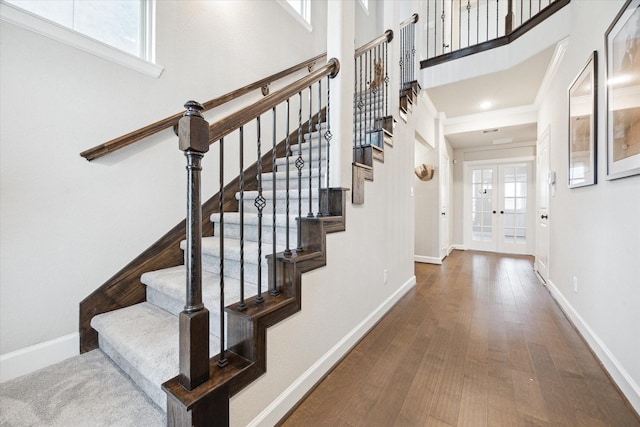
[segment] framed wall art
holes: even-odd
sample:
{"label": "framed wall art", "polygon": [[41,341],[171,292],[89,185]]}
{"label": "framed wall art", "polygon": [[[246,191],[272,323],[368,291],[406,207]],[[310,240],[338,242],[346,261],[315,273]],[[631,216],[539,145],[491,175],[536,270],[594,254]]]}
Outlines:
{"label": "framed wall art", "polygon": [[597,183],[597,51],[594,51],[584,67],[569,87],[569,156],[568,183],[570,188],[592,185]]}
{"label": "framed wall art", "polygon": [[607,171],[607,179],[610,180],[640,174],[640,0],[628,0],[624,5],[605,34],[606,79]]}

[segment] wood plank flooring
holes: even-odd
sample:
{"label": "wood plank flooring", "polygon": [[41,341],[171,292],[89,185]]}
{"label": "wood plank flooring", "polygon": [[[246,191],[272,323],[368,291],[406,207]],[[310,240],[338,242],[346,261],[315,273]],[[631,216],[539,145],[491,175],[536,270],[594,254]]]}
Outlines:
{"label": "wood plank flooring", "polygon": [[417,284],[335,368],[280,425],[285,426],[603,426],[640,427],[640,420],[615,387],[581,338],[570,324],[532,270],[532,258],[468,251],[454,251],[441,265],[415,264]]}

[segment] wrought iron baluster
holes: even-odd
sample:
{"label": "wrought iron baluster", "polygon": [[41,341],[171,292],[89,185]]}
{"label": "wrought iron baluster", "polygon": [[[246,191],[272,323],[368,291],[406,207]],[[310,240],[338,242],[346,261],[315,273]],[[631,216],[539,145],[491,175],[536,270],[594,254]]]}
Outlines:
{"label": "wrought iron baluster", "polygon": [[220,236],[219,240],[220,252],[220,267],[219,271],[220,277],[219,283],[220,295],[220,301],[219,305],[220,311],[220,357],[217,364],[220,368],[227,366],[228,362],[226,358],[225,331],[224,304],[224,292],[225,288],[224,277],[224,138],[221,138],[219,142],[219,155],[220,159],[219,174],[220,188],[219,192],[220,196],[219,201],[220,225]]}
{"label": "wrought iron baluster", "polygon": [[522,25],[523,21],[523,1],[525,0],[520,0],[520,25]]}
{"label": "wrought iron baluster", "polygon": [[286,181],[286,206],[285,210],[286,216],[285,220],[286,244],[284,254],[288,256],[292,254],[290,247],[290,217],[289,219],[290,211],[290,199],[289,195],[290,187],[290,167],[289,163],[290,155],[290,99],[286,99],[286,134],[285,147],[286,169],[285,173]]}
{"label": "wrought iron baluster", "polygon": [[458,30],[459,34],[458,41],[458,48],[459,50],[462,46],[461,45],[462,36],[461,32],[462,24],[462,15],[461,8],[462,0],[458,0],[459,10],[459,23]]}
{"label": "wrought iron baluster", "polygon": [[[365,62],[365,76],[367,84],[365,88],[365,145],[371,145],[371,140],[370,135],[372,126],[371,125],[372,100],[371,91],[372,87],[371,70],[371,49],[365,53],[366,57]],[[367,136],[369,136],[369,140],[367,142]]]}
{"label": "wrought iron baluster", "polygon": [[272,203],[272,253],[271,284],[270,290],[269,292],[271,296],[275,296],[279,295],[279,291],[277,289],[277,277],[276,240],[276,222],[277,198],[276,165],[276,149],[277,143],[276,136],[276,124],[277,122],[276,109],[275,105],[272,109],[272,117],[273,119],[272,126],[272,194],[273,198]]}
{"label": "wrought iron baluster", "polygon": [[329,206],[330,166],[330,142],[332,138],[331,130],[330,117],[330,77],[327,77],[327,105],[326,109],[327,129],[324,136],[327,142],[326,149],[326,176],[325,174],[327,196],[326,198],[324,216],[329,216]]}
{"label": "wrought iron baluster", "polygon": [[309,179],[308,186],[309,195],[308,208],[307,218],[312,218],[314,217],[312,205],[312,170],[313,138],[312,115],[312,88],[310,85],[308,89],[309,93],[309,119],[308,123],[307,130],[309,136],[308,147],[308,160],[309,164],[308,179]]}
{"label": "wrought iron baluster", "polygon": [[257,283],[258,281],[256,303],[261,303],[265,300],[262,295],[262,228],[263,210],[266,205],[266,201],[263,196],[262,177],[262,165],[261,142],[261,125],[260,116],[256,117],[257,133],[257,166],[258,194],[253,202],[258,211],[258,238]]}
{"label": "wrought iron baluster", "polygon": [[446,29],[445,20],[446,16],[445,11],[445,1],[443,0],[442,3],[442,12],[441,16],[442,24],[442,53],[444,54],[445,49],[446,45],[445,33]]}
{"label": "wrought iron baluster", "polygon": [[499,24],[500,20],[499,15],[499,4],[500,0],[496,0],[496,38],[500,37],[499,36]]}
{"label": "wrought iron baluster", "polygon": [[239,130],[239,165],[240,169],[239,178],[239,202],[240,232],[240,303],[237,308],[243,312],[246,308],[244,292],[245,279],[244,272],[244,202],[244,163],[243,159],[244,143],[244,128],[242,125]]}
{"label": "wrought iron baluster", "polygon": [[467,11],[467,21],[468,27],[467,34],[468,38],[467,43],[467,47],[471,46],[470,45],[470,13],[471,9],[470,0],[468,0],[467,3],[466,9]]}
{"label": "wrought iron baluster", "polygon": [[[431,57],[429,53],[429,38],[431,33],[428,28],[429,27],[428,22],[429,24],[429,12],[430,8],[429,6],[430,2],[426,2],[426,17],[427,29],[426,44],[425,42],[426,50],[426,59],[432,58]],[[385,47],[386,49],[386,44]]]}
{"label": "wrought iron baluster", "polygon": [[322,217],[322,206],[321,187],[322,155],[322,94],[322,90],[321,79],[318,82],[318,117],[317,121],[318,135],[318,204],[317,217]]}
{"label": "wrought iron baluster", "polygon": [[363,135],[364,109],[363,111],[364,106],[363,95],[364,91],[363,84],[363,55],[360,55],[359,60],[360,64],[359,69],[359,92],[358,96],[359,120],[359,132],[356,139],[357,144],[360,149],[362,145]]}
{"label": "wrought iron baluster", "polygon": [[479,2],[480,4],[479,0],[477,0],[476,3],[476,27],[476,44],[479,44],[480,42],[479,38],[480,30],[479,24],[480,20],[479,15],[479,7],[480,9]]}
{"label": "wrought iron baluster", "polygon": [[389,115],[388,112],[388,85],[389,81],[388,72],[388,42],[384,42],[384,69],[385,73],[384,80],[385,85],[384,88],[385,115],[385,117]]}
{"label": "wrought iron baluster", "polygon": [[[358,110],[357,106],[358,102],[358,58],[354,58],[354,89],[353,112],[354,121],[353,138],[353,148],[355,149],[356,147],[358,131],[358,125],[357,121],[358,115]],[[357,159],[355,150],[351,150],[353,151],[353,160],[356,161]]]}
{"label": "wrought iron baluster", "polygon": [[299,92],[298,131],[298,156],[295,163],[298,173],[298,208],[297,231],[297,245],[296,252],[301,252],[304,250],[302,246],[301,224],[302,212],[301,198],[302,176],[302,169],[304,166],[304,161],[302,157],[301,145],[302,143],[302,92]]}

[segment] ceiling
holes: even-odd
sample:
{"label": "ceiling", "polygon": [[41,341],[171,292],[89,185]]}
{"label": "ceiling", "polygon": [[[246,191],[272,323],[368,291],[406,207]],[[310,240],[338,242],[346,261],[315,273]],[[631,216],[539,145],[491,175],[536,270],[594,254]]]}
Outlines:
{"label": "ceiling", "polygon": [[[429,97],[438,111],[444,113],[447,119],[476,121],[471,131],[445,134],[453,148],[467,148],[494,144],[495,139],[499,145],[509,139],[513,142],[531,142],[536,140],[536,124],[532,123],[507,126],[498,126],[492,125],[490,129],[499,129],[495,132],[482,133],[486,128],[482,121],[473,116],[497,110],[504,110],[533,105],[555,51],[555,44],[509,69],[440,86],[426,89]],[[491,102],[490,106],[482,105]]]}

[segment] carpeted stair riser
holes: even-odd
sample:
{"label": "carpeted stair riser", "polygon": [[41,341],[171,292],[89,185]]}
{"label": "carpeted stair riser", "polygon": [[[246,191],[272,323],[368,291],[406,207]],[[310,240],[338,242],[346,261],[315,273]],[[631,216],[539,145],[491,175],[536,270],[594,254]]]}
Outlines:
{"label": "carpeted stair riser", "polygon": [[[309,187],[301,189],[299,197],[298,190],[289,192],[289,207],[290,213],[297,214],[298,210],[298,200],[302,201],[302,212],[304,217],[309,209]],[[253,202],[259,194],[257,191],[245,191],[243,203],[245,213],[258,213],[258,209]],[[276,190],[275,198],[276,212],[283,215],[286,211],[287,202],[285,190]],[[265,200],[265,206],[262,210],[263,214],[273,214],[273,205],[274,195],[272,189],[263,189],[262,196]],[[318,194],[317,183],[312,183],[311,199],[313,212],[317,209],[318,201]]]}
{"label": "carpeted stair riser", "polygon": [[[231,222],[225,218],[224,229],[224,234],[225,238],[235,239],[239,239],[241,230],[239,222]],[[262,232],[262,240],[263,244],[272,244],[273,238],[271,214],[267,219],[266,215],[263,217]],[[244,227],[244,237],[245,241],[254,242],[258,242],[258,224],[245,222]],[[286,243],[286,225],[277,223],[276,226],[276,242],[278,246],[284,246]],[[289,234],[290,242],[295,241],[297,234],[297,222],[292,215],[289,226]],[[212,219],[214,226],[214,236],[218,236],[220,228],[219,218]],[[247,221],[251,216],[257,216],[254,214],[248,214],[244,216]]]}
{"label": "carpeted stair riser", "polygon": [[[326,185],[325,171],[324,171],[319,175],[317,167],[311,169],[311,180],[312,186],[318,187],[318,179],[320,175],[321,184],[324,188]],[[284,171],[276,171],[276,190],[286,190],[286,170]],[[299,183],[298,184],[297,168],[295,171],[291,170],[289,172],[289,190],[297,190]],[[267,189],[271,190],[273,187],[273,178],[272,173],[264,173],[262,176],[263,191]],[[308,188],[309,184],[309,170],[307,169],[302,175],[300,181],[301,188]],[[239,200],[239,193],[236,193],[236,199]]]}

